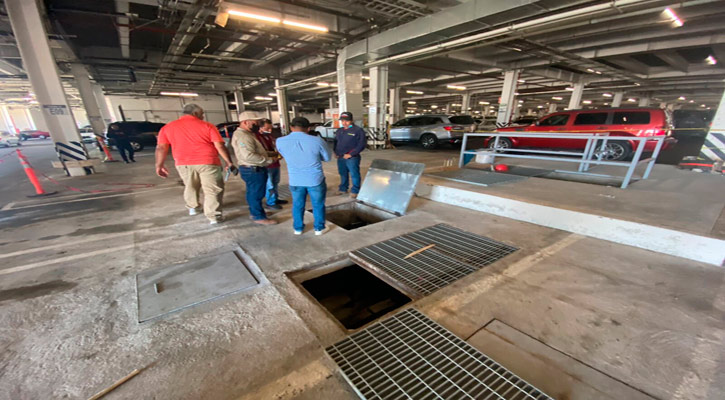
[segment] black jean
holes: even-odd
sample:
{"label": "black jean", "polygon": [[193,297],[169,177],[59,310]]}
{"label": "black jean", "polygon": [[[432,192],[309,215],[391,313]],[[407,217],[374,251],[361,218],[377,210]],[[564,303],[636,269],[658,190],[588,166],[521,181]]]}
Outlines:
{"label": "black jean", "polygon": [[125,162],[128,162],[129,160],[134,161],[134,151],[130,143],[121,141],[116,141],[116,146],[122,158]]}

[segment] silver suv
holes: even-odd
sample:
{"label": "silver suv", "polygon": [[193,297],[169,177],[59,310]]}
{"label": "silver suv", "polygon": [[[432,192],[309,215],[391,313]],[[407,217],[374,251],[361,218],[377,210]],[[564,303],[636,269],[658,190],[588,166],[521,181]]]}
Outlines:
{"label": "silver suv", "polygon": [[391,126],[390,133],[391,141],[396,142],[413,141],[420,142],[423,147],[427,149],[432,149],[436,147],[441,143],[457,143],[461,141],[465,132],[473,132],[477,126],[472,116],[464,115],[420,115],[418,116],[412,116],[398,121]]}

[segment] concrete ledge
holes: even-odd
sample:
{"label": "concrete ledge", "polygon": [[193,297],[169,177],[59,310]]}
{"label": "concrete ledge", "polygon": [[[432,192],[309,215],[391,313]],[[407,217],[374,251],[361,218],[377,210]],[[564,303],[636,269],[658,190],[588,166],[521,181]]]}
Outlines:
{"label": "concrete ledge", "polygon": [[437,185],[419,185],[415,193],[430,200],[492,214],[613,242],[641,248],[722,267],[725,260],[725,241],[660,227],[536,204],[449,187]]}

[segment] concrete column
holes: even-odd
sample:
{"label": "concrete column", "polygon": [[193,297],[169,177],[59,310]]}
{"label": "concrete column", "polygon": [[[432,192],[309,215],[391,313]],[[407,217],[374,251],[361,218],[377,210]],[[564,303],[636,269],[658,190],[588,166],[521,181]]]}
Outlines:
{"label": "concrete column", "polygon": [[548,113],[552,113],[556,112],[557,108],[557,104],[555,103],[550,103],[548,111]]}
{"label": "concrete column", "polygon": [[77,63],[73,63],[71,66],[71,71],[74,76],[79,93],[86,112],[87,117],[95,135],[98,137],[103,137],[105,133],[105,126],[98,103],[93,92],[93,89],[89,77],[89,73],[83,64]]}
{"label": "concrete column", "polygon": [[510,122],[516,103],[516,98],[515,94],[518,80],[520,75],[520,70],[511,70],[505,72],[502,93],[499,104],[497,119],[497,124],[506,124]]}
{"label": "concrete column", "polygon": [[462,114],[468,114],[470,110],[469,111],[470,105],[470,97],[471,99],[470,93],[466,92],[467,93],[462,94],[461,104],[461,108]]}
{"label": "concrete column", "polygon": [[271,105],[267,105],[266,107],[267,119],[273,120],[272,119],[272,112]]}
{"label": "concrete column", "polygon": [[100,84],[96,83],[92,83],[92,87],[95,98],[103,120],[106,127],[112,122],[114,121],[111,111],[109,109],[107,100],[102,88]]}
{"label": "concrete column", "polygon": [[370,128],[375,132],[381,132],[385,130],[387,109],[386,105],[388,97],[388,66],[371,67],[369,71],[370,79],[370,87],[369,91],[370,107],[368,111],[368,120]]}
{"label": "concrete column", "polygon": [[38,129],[36,126],[31,114],[29,108],[25,108],[24,111],[30,127],[30,129]]}
{"label": "concrete column", "polygon": [[451,106],[450,103],[446,103],[445,108],[445,112],[446,114],[450,114],[451,110]]}
{"label": "concrete column", "polygon": [[346,63],[346,50],[344,49],[339,52],[337,60],[337,77],[338,91],[339,111],[343,112],[347,111],[352,113],[356,123],[359,127],[363,125],[363,78],[362,67],[358,65]]}
{"label": "concrete column", "polygon": [[337,107],[337,102],[335,97],[333,96],[332,95],[329,99],[328,107],[329,109],[333,109]]}
{"label": "concrete column", "polygon": [[225,93],[221,95],[222,99],[223,107],[224,112],[225,122],[230,122],[230,115],[229,100],[228,102],[226,91]]}
{"label": "concrete column", "polygon": [[572,91],[569,104],[567,109],[577,109],[581,108],[581,103],[583,92],[584,87],[584,83],[579,82],[573,85],[574,90]]}
{"label": "concrete column", "polygon": [[721,99],[712,122],[710,129],[705,139],[703,146],[700,151],[700,157],[711,160],[716,163],[722,163],[725,159],[725,130],[725,92],[724,92]]}
{"label": "concrete column", "polygon": [[[289,122],[289,108],[287,100],[286,91],[284,88],[278,88],[282,84],[279,79],[275,79],[275,83],[277,98],[277,103],[280,119],[280,128],[283,136],[284,135],[288,134]],[[268,112],[271,120],[271,111]]]}
{"label": "concrete column", "polygon": [[390,124],[392,124],[403,118],[405,113],[402,107],[401,92],[402,89],[398,87],[394,88],[389,88],[389,97],[388,102],[390,105]]}
{"label": "concrete column", "polygon": [[244,99],[242,91],[234,91],[234,97],[236,105],[237,119],[239,122],[241,119],[242,114],[245,110]]}
{"label": "concrete column", "polygon": [[620,107],[623,99],[624,93],[624,92],[619,91],[621,92],[615,92],[614,95],[611,105],[613,107]]}
{"label": "concrete column", "polygon": [[292,118],[294,118],[300,116],[301,112],[301,105],[297,104],[294,104],[292,107]]}
{"label": "concrete column", "polygon": [[640,98],[639,103],[639,107],[649,107],[650,105],[651,100],[649,96],[644,96]]}
{"label": "concrete column", "polygon": [[[63,90],[56,63],[50,49],[43,21],[36,1],[18,0],[6,0],[5,4],[21,56],[28,76],[41,109],[43,117],[58,151],[60,161],[70,161],[85,160],[90,158],[81,142],[81,136]],[[74,167],[67,169],[67,173],[72,176],[86,175],[94,173],[93,168]]]}

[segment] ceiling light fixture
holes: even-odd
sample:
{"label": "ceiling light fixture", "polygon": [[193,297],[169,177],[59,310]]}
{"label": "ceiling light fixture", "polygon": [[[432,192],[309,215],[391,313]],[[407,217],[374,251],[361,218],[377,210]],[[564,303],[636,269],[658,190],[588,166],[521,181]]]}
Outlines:
{"label": "ceiling light fixture", "polygon": [[456,107],[460,107],[461,105],[462,104],[457,104],[453,103],[455,104],[451,104],[451,106]]}
{"label": "ceiling light fixture", "polygon": [[717,64],[717,60],[711,55],[710,55],[704,60],[710,65],[715,65]]}
{"label": "ceiling light fixture", "polygon": [[517,80],[517,82],[522,83],[526,83],[526,81],[522,79],[518,79],[520,80]]}
{"label": "ceiling light fixture", "polygon": [[464,86],[450,85],[445,86],[449,89],[462,90],[466,90],[466,87]]}
{"label": "ceiling light fixture", "polygon": [[668,7],[663,12],[668,19],[670,19],[675,27],[679,27],[683,26],[683,22],[682,21],[675,13],[672,9]]}
{"label": "ceiling light fixture", "polygon": [[592,101],[590,100],[583,100],[582,103],[584,104],[588,104],[586,105],[591,104],[592,104]]}
{"label": "ceiling light fixture", "polygon": [[191,97],[195,97],[199,96],[198,93],[186,92],[173,92],[163,91],[159,93],[161,94],[159,95],[168,96]]}
{"label": "ceiling light fixture", "polygon": [[439,107],[436,105],[431,105],[430,107],[433,109],[437,109]]}
{"label": "ceiling light fixture", "polygon": [[602,96],[605,97],[611,98],[613,95],[610,93],[603,93]]}
{"label": "ceiling light fixture", "polygon": [[553,96],[552,98],[553,100],[557,100],[558,101],[563,100],[563,97],[557,96]]}
{"label": "ceiling light fixture", "polygon": [[317,86],[325,87],[329,87],[330,85],[329,83],[325,82],[316,82]]}
{"label": "ceiling light fixture", "polygon": [[587,68],[586,71],[592,73],[596,72],[592,69],[590,68],[589,68]]}
{"label": "ceiling light fixture", "polygon": [[566,87],[565,90],[569,91],[573,91],[576,89],[573,87]]}
{"label": "ceiling light fixture", "polygon": [[412,94],[423,95],[424,93],[425,92],[414,90],[406,90],[407,95],[408,94]]}
{"label": "ceiling light fixture", "polygon": [[328,28],[323,26],[309,24],[285,19],[283,20],[279,18],[242,11],[236,10],[228,10],[227,13],[233,16],[257,20],[275,24],[280,24],[308,30],[312,30],[324,33],[330,32]]}
{"label": "ceiling light fixture", "polygon": [[268,93],[268,96],[276,97],[278,95],[275,93]]}
{"label": "ceiling light fixture", "polygon": [[370,80],[370,77],[368,76],[363,76],[363,79],[366,80]]}
{"label": "ceiling light fixture", "polygon": [[254,98],[255,100],[266,101],[270,101],[274,99],[270,97],[259,96],[255,96]]}
{"label": "ceiling light fixture", "polygon": [[680,101],[686,100],[686,97],[682,96],[678,97],[678,100],[682,100]]}
{"label": "ceiling light fixture", "polygon": [[489,105],[490,103],[491,102],[484,101],[480,101],[479,104],[482,105]]}
{"label": "ceiling light fixture", "polygon": [[416,104],[416,101],[408,101],[408,104]]}
{"label": "ceiling light fixture", "polygon": [[630,102],[636,102],[638,101],[634,98],[628,98],[627,101]]}
{"label": "ceiling light fixture", "polygon": [[288,20],[284,20],[281,24],[286,25],[293,26],[305,29],[313,30],[325,33],[329,32],[328,28],[321,26],[302,23]]}
{"label": "ceiling light fixture", "polygon": [[694,103],[695,101],[694,100],[690,100],[689,103]]}

